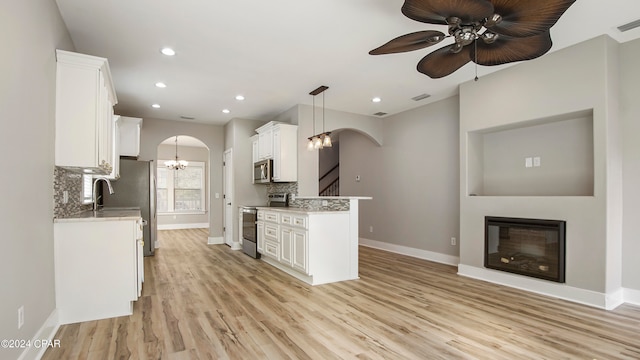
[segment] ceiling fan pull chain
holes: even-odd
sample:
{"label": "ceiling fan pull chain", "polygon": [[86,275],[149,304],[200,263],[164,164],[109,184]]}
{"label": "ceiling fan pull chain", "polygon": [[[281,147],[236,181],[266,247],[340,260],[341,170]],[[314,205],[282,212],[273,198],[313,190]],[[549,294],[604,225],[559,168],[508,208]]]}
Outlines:
{"label": "ceiling fan pull chain", "polygon": [[474,58],[475,72],[475,76],[474,81],[478,81],[478,73],[477,54],[477,43],[478,39],[477,36],[474,42],[474,54],[475,60]]}

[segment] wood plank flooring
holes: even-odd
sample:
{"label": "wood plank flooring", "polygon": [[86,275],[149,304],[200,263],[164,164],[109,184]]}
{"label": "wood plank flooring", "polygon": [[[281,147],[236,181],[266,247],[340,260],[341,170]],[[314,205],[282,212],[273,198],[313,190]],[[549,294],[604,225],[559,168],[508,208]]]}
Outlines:
{"label": "wood plank flooring", "polygon": [[145,257],[146,275],[142,296],[135,304],[132,316],[62,326],[55,337],[61,341],[61,348],[49,348],[42,359],[399,359],[640,359],[640,307],[624,305],[613,311],[605,311],[458,276],[453,267],[364,247],[360,248],[360,280],[311,287],[260,261],[255,260],[224,245],[206,245],[207,231],[195,230],[158,231],[162,245],[154,257]]}

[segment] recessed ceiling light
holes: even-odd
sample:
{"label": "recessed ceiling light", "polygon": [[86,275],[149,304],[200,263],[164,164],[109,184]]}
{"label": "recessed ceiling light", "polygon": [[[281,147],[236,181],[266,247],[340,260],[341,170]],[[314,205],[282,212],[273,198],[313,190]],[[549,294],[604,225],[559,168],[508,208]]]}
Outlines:
{"label": "recessed ceiling light", "polygon": [[176,53],[173,49],[166,47],[161,49],[161,53],[168,56],[174,56]]}
{"label": "recessed ceiling light", "polygon": [[228,109],[223,109],[222,112],[226,114],[229,114],[230,112],[230,110]]}
{"label": "recessed ceiling light", "polygon": [[165,88],[168,86],[165,83],[161,82],[157,82],[155,85],[156,87],[161,88]]}
{"label": "recessed ceiling light", "polygon": [[235,98],[235,99],[240,101],[245,100],[245,97],[242,95],[237,95]]}
{"label": "recessed ceiling light", "polygon": [[152,107],[158,109],[156,108],[160,108],[160,105],[158,104],[153,104],[151,105]]}
{"label": "recessed ceiling light", "polygon": [[372,97],[372,102],[377,103],[381,102],[382,99],[379,97],[374,97],[373,99]]}

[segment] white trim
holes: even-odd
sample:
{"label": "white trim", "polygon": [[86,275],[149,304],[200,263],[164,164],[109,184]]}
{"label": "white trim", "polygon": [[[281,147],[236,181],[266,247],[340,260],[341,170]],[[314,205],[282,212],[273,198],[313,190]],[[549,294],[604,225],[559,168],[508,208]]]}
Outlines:
{"label": "white trim", "polygon": [[459,264],[458,267],[458,275],[507,286],[531,292],[574,302],[608,310],[613,310],[624,302],[623,295],[623,288],[608,294],[574,287],[564,284],[556,283],[529,277],[517,275],[505,272]]}
{"label": "white trim", "polygon": [[208,241],[207,244],[210,245],[218,245],[225,244],[224,242],[224,238],[222,237],[208,237]]}
{"label": "white trim", "polygon": [[186,224],[158,224],[157,227],[158,230],[171,230],[190,229],[205,228],[209,228],[209,223],[188,223]]}
{"label": "white trim", "polygon": [[627,303],[635,305],[640,306],[640,290],[625,288],[624,291],[624,301]]}
{"label": "white trim", "polygon": [[[58,313],[56,308],[53,311],[32,339],[31,344],[37,344],[50,343],[57,339],[54,338],[60,326],[58,319]],[[25,349],[18,358],[18,360],[23,360],[40,359],[48,348],[47,346],[30,346]],[[64,343],[59,345],[64,346]]]}
{"label": "white trim", "polygon": [[459,257],[450,255],[413,248],[400,245],[377,241],[364,238],[359,238],[359,243],[360,245],[383,250],[426,260],[449,265],[458,266],[459,261]]}

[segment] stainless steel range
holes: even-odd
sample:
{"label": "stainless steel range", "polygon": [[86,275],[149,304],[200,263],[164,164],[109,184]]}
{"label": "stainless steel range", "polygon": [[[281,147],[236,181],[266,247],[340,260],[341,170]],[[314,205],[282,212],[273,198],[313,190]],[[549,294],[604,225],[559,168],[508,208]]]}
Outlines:
{"label": "stainless steel range", "polygon": [[[257,252],[257,206],[242,206],[242,245],[244,253],[256,259],[260,258],[260,253]],[[288,194],[270,194],[267,206],[270,207],[284,207],[288,206]]]}

